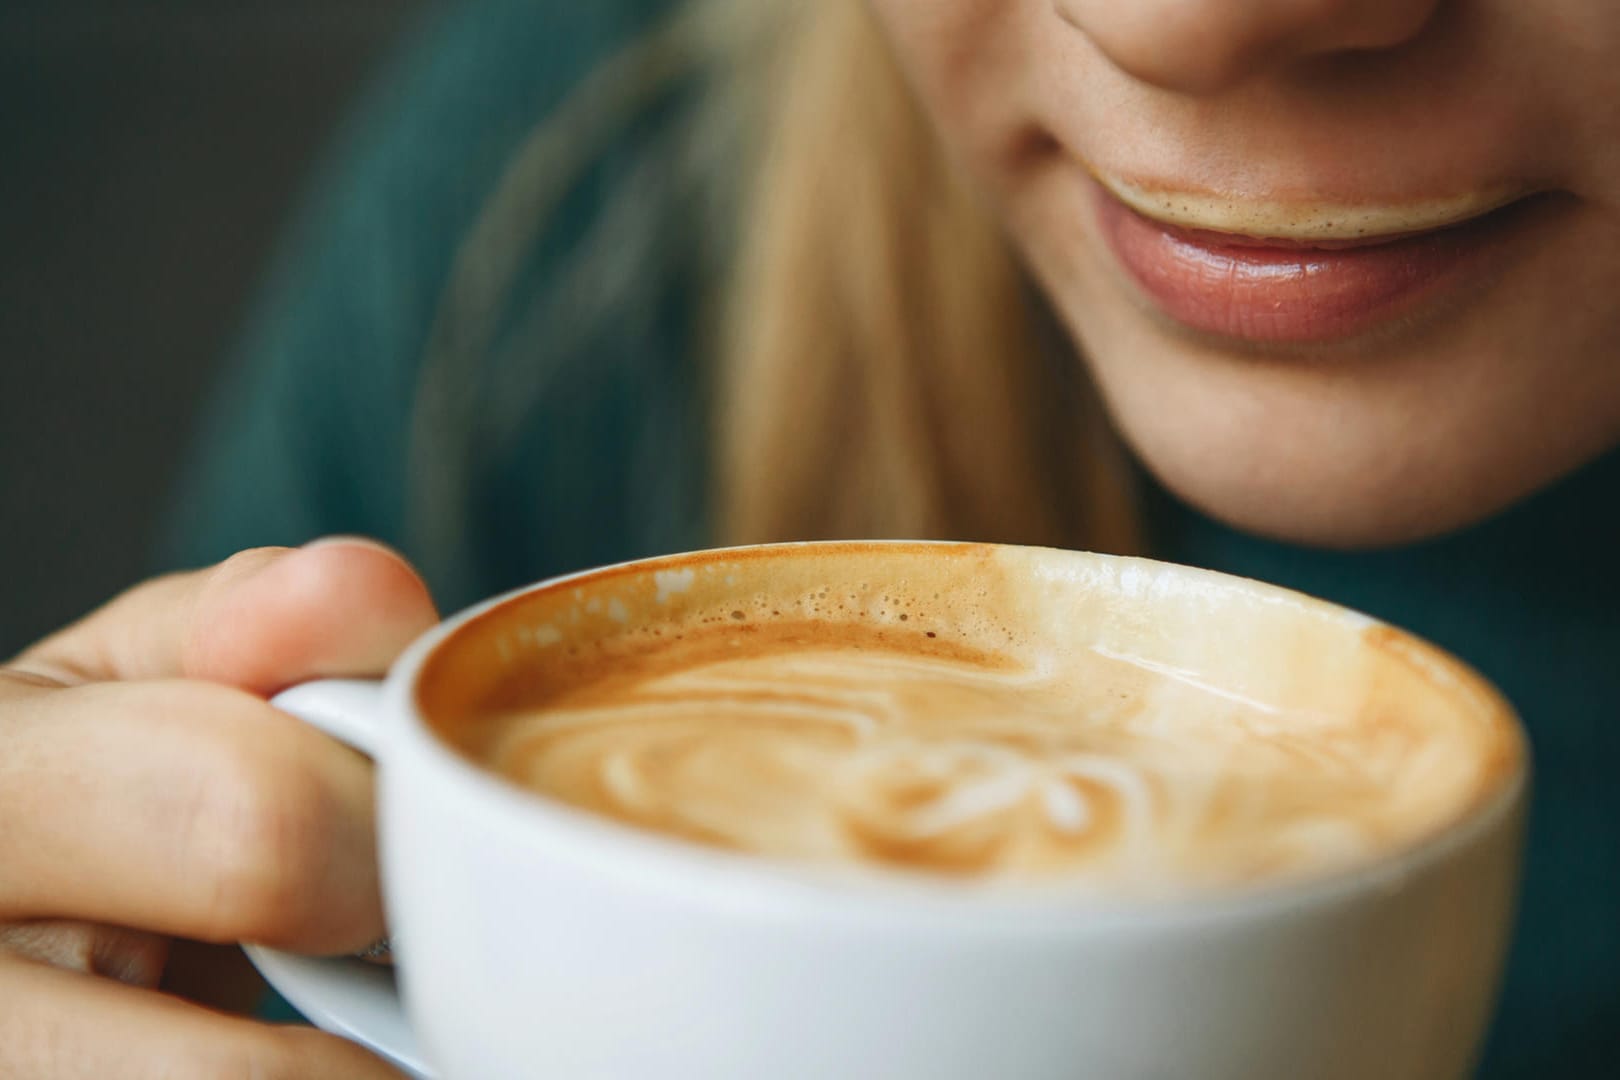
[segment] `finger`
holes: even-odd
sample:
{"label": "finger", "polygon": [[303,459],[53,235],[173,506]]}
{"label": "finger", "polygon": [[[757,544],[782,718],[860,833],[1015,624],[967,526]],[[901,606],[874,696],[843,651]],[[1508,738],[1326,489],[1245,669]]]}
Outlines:
{"label": "finger", "polygon": [[4,691],[0,751],[0,922],[44,917],[108,923],[217,943],[249,941],[316,953],[343,953],[361,948],[384,932],[375,861],[372,777],[366,759],[249,694],[213,683],[177,681],[94,684],[68,689],[14,686]]}
{"label": "finger", "polygon": [[404,646],[438,618],[424,582],[399,555],[372,541],[338,537],[297,549],[256,549],[239,554],[211,569],[159,578],[132,589],[84,619],[36,645],[17,659],[15,667],[76,682],[186,677],[226,683],[266,695],[306,678],[381,673]]}
{"label": "finger", "polygon": [[39,920],[0,926],[0,951],[82,974],[103,976],[129,985],[150,988],[159,985],[169,953],[169,940],[157,934],[83,922]]}
{"label": "finger", "polygon": [[0,961],[0,1051],[0,1077],[49,1077],[53,1080],[161,1080],[217,1080],[222,1077],[252,1077],[261,1080],[399,1080],[400,1074],[372,1055],[345,1040],[305,1027],[267,1025],[219,1014],[170,996],[121,986],[14,959]]}

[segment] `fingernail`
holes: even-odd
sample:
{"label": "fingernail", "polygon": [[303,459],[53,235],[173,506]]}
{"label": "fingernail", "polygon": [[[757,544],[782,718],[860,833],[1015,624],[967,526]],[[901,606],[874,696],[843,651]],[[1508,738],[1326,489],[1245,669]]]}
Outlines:
{"label": "fingernail", "polygon": [[395,549],[378,540],[360,535],[338,534],[318,538],[303,545],[299,550],[314,550],[327,547],[340,546],[354,546],[368,548],[391,556],[403,560],[403,555]]}

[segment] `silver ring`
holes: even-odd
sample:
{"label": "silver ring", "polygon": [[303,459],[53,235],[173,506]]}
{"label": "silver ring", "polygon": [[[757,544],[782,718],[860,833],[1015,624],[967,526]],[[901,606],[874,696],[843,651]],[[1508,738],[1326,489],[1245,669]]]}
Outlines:
{"label": "silver ring", "polygon": [[383,937],[365,948],[353,954],[355,958],[372,961],[391,959],[392,953],[391,938]]}

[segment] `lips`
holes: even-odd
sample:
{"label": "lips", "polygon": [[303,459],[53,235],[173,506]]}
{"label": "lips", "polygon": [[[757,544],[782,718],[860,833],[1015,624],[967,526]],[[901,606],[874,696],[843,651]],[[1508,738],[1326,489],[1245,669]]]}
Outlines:
{"label": "lips", "polygon": [[1458,289],[1484,271],[1508,229],[1530,200],[1499,192],[1395,206],[1290,206],[1175,196],[1148,198],[1126,187],[1091,182],[1101,231],[1118,261],[1153,306],[1173,323],[1202,334],[1260,344],[1312,344],[1352,338],[1404,317]]}

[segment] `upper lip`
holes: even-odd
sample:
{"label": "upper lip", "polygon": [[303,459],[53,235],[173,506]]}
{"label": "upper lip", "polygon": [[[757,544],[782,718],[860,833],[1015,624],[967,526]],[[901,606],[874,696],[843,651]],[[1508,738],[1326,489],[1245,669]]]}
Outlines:
{"label": "upper lip", "polygon": [[1520,183],[1496,183],[1464,192],[1399,200],[1290,199],[1273,197],[1257,197],[1183,188],[1154,181],[1129,179],[1090,169],[1097,182],[1131,211],[1160,224],[1250,240],[1275,240],[1284,245],[1322,243],[1352,244],[1381,242],[1445,228],[1485,215],[1532,194],[1530,186]]}

